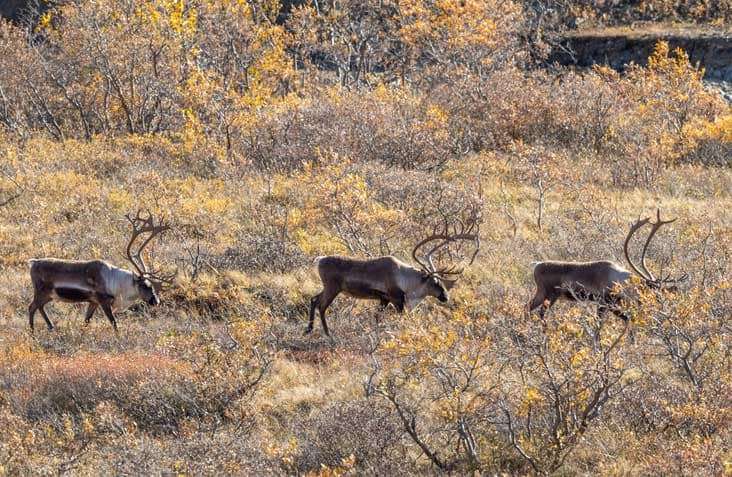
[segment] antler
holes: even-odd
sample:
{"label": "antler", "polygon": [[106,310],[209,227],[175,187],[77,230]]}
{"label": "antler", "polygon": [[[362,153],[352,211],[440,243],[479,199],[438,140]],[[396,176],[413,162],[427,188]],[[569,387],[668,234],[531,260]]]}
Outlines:
{"label": "antler", "polygon": [[646,255],[647,249],[652,239],[658,230],[664,225],[675,222],[678,219],[676,218],[666,221],[661,220],[660,213],[660,209],[657,209],[657,221],[654,223],[651,222],[652,228],[644,245],[641,256],[641,265],[643,269],[654,282],[655,278],[653,275],[648,269],[646,263]]}
{"label": "antler", "polygon": [[[139,210],[134,218],[127,214],[124,216],[132,226],[132,234],[126,248],[126,254],[128,259],[138,272],[141,277],[146,277],[162,283],[171,283],[176,274],[172,274],[162,275],[160,270],[149,271],[142,255],[143,251],[154,237],[172,228],[163,220],[156,226],[152,213],[148,212],[146,217],[143,217],[142,211]],[[139,236],[146,233],[150,234],[137,248],[136,252],[132,253],[133,244]]]}
{"label": "antler", "polygon": [[[473,263],[480,249],[480,238],[479,234],[480,214],[477,208],[471,208],[468,217],[464,220],[459,214],[449,217],[445,216],[441,228],[439,224],[433,228],[432,234],[422,240],[413,248],[412,255],[414,261],[429,274],[438,276],[453,275],[459,275],[463,272],[463,268],[458,269],[455,265],[436,269],[432,258],[433,254],[453,243],[460,241],[470,241],[476,244],[468,265]],[[417,253],[419,249],[432,242],[437,242],[424,256],[426,263],[418,258]]]}
{"label": "antler", "polygon": [[635,233],[646,224],[650,222],[650,218],[648,217],[641,220],[640,218],[632,225],[625,239],[624,244],[624,254],[626,259],[632,270],[642,278],[647,281],[653,280],[648,276],[640,270],[638,268],[631,259],[629,253],[628,249],[630,240]]}
{"label": "antler", "polygon": [[[660,209],[657,210],[656,222],[651,222],[650,217],[637,221],[632,225],[624,242],[624,254],[631,268],[648,283],[660,286],[666,283],[675,283],[683,281],[688,278],[688,274],[684,273],[678,278],[674,279],[670,278],[670,274],[664,278],[656,279],[647,267],[646,260],[646,256],[647,250],[653,238],[657,232],[662,226],[675,222],[678,218],[665,221],[661,219],[660,213]],[[641,255],[640,269],[634,264],[630,257],[628,249],[630,239],[636,232],[646,224],[651,224],[651,230],[644,244]]]}

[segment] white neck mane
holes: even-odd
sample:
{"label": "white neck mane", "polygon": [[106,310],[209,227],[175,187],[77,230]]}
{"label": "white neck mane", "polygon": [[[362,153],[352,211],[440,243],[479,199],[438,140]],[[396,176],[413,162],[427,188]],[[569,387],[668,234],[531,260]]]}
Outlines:
{"label": "white neck mane", "polygon": [[105,269],[102,274],[107,292],[115,297],[114,302],[115,309],[125,309],[138,299],[139,295],[135,282],[135,276],[133,272],[112,266],[108,269]]}

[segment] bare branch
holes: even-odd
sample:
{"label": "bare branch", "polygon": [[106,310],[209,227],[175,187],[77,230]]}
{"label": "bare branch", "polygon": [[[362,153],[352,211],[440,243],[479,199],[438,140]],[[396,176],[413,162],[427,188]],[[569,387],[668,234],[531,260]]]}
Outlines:
{"label": "bare branch", "polygon": [[24,188],[14,179],[8,175],[3,174],[6,178],[9,181],[16,187],[16,191],[9,197],[0,201],[0,207],[4,206],[9,204],[21,196],[24,192]]}

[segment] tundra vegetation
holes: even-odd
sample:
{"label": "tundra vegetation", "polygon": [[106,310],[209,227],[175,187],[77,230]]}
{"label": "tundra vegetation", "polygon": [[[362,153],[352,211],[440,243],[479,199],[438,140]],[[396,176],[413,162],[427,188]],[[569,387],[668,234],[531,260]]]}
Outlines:
{"label": "tundra vegetation", "polygon": [[[372,475],[407,474],[718,475],[732,472],[732,213],[732,109],[717,95],[704,89],[701,72],[684,53],[660,42],[646,67],[631,66],[622,74],[600,67],[581,72],[538,67],[545,53],[529,3],[489,0],[351,0],[305,3],[282,17],[276,0],[78,0],[45,11],[34,24],[0,24],[0,474],[189,474]],[[481,248],[474,262],[447,247],[434,255],[435,267],[465,267],[446,304],[430,298],[404,314],[373,301],[337,298],[328,310],[334,344],[317,329],[303,337],[310,301],[322,288],[313,261],[316,256],[342,255],[367,259],[389,254],[412,265],[411,248],[439,226],[459,219],[460,210],[479,210]],[[160,274],[179,273],[160,293],[160,307],[141,306],[117,315],[120,331],[114,335],[100,312],[83,327],[84,305],[46,305],[57,328],[29,333],[27,307],[33,295],[27,258],[102,259],[123,266],[129,227],[124,215],[142,209],[169,220],[171,228],[142,253]],[[635,299],[622,304],[630,320],[596,313],[596,303],[557,304],[543,317],[525,312],[535,288],[529,262],[610,260],[623,265],[623,242],[631,222],[656,210],[680,219],[658,231],[648,250],[648,267],[661,277],[683,271],[689,275],[675,293],[630,282]],[[630,245],[636,255],[644,244],[634,239]]]}

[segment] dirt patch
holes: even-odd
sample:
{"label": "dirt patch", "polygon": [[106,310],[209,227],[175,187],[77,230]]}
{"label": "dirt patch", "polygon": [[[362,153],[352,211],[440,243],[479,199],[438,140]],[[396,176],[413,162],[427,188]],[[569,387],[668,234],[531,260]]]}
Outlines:
{"label": "dirt patch", "polygon": [[606,64],[621,72],[630,62],[642,65],[646,65],[656,43],[661,40],[667,41],[672,49],[679,47],[689,54],[692,63],[697,63],[706,70],[705,79],[715,83],[728,83],[723,88],[732,84],[732,32],[727,29],[695,26],[683,26],[651,25],[638,30],[626,27],[584,30],[568,34],[554,50],[549,61],[565,65],[574,65],[582,67],[588,67],[595,64]]}

